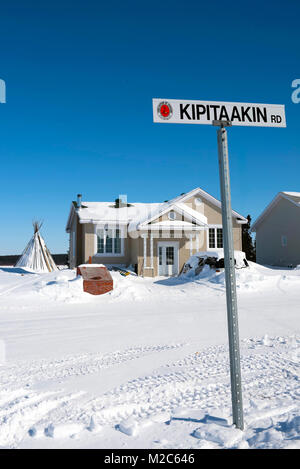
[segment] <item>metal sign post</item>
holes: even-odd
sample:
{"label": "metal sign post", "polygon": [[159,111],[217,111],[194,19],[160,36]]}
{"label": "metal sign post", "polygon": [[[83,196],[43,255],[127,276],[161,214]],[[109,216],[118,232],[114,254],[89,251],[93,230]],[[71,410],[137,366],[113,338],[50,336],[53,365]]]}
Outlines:
{"label": "metal sign post", "polygon": [[230,187],[227,134],[226,127],[232,124],[228,121],[214,121],[213,125],[221,127],[217,130],[218,147],[219,167],[221,194],[222,217],[224,252],[225,275],[226,285],[227,312],[229,347],[231,386],[233,423],[238,428],[244,430],[241,377],[240,360],[239,337],[237,302],[236,287],[234,250],[232,220],[232,215]]}
{"label": "metal sign post", "polygon": [[239,429],[244,430],[240,360],[238,319],[236,287],[234,248],[233,238],[232,217],[228,155],[227,135],[226,126],[239,126],[272,127],[286,127],[285,109],[284,105],[241,103],[206,101],[163,99],[153,98],[153,121],[159,123],[190,124],[208,124],[220,127],[217,132],[218,140],[219,168],[220,176],[224,253],[228,328],[231,384],[233,423]]}

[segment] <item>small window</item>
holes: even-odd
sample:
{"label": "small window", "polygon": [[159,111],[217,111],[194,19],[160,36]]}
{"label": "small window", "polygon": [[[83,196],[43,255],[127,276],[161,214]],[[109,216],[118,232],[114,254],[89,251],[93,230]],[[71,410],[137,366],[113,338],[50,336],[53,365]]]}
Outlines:
{"label": "small window", "polygon": [[170,246],[171,247],[166,247],[166,265],[174,265],[174,247]]}
{"label": "small window", "polygon": [[209,248],[223,248],[223,233],[222,228],[209,228]]}
{"label": "small window", "polygon": [[281,241],[282,247],[287,247],[287,236],[283,235],[281,237]]}
{"label": "small window", "polygon": [[114,241],[114,250],[115,254],[120,254],[121,252],[121,245],[120,230],[118,229],[116,229]]}
{"label": "small window", "polygon": [[223,248],[223,234],[222,229],[218,228],[217,231],[217,248]]}
{"label": "small window", "polygon": [[209,248],[215,248],[215,229],[213,228],[209,228]]}
{"label": "small window", "polygon": [[162,248],[160,245],[159,250],[159,264],[161,267],[162,263]]}
{"label": "small window", "polygon": [[176,220],[176,213],[174,211],[170,211],[168,215],[168,218],[171,220]]}
{"label": "small window", "polygon": [[107,230],[106,233],[106,253],[113,253],[113,237],[112,230]]}
{"label": "small window", "polygon": [[98,230],[97,237],[97,253],[104,253],[104,230]]}

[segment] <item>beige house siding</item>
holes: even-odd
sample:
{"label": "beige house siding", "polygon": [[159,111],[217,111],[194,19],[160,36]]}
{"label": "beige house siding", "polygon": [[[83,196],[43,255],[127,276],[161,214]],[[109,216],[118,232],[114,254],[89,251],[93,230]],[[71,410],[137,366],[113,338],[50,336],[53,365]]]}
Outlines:
{"label": "beige house siding", "polygon": [[129,248],[130,264],[134,267],[137,265],[141,264],[141,258],[142,260],[140,253],[142,253],[142,247],[140,246],[142,243],[142,239],[140,238],[129,238]]}
{"label": "beige house siding", "polygon": [[[93,224],[84,224],[84,254],[84,263],[88,263],[89,262],[89,258],[91,255],[92,259],[95,253],[95,244],[94,240],[95,232],[95,225]],[[92,260],[93,263],[97,263],[97,261]]]}
{"label": "beige house siding", "polygon": [[[203,204],[196,204],[197,195],[186,200],[185,203],[190,207],[198,211],[204,215],[207,219],[209,225],[222,225],[222,213],[221,209],[215,206],[205,199],[202,199]],[[242,225],[238,224],[235,218],[232,219],[233,225],[233,231],[234,249],[242,251]],[[208,249],[208,231],[205,234],[205,241],[204,246],[206,246],[203,250]]]}
{"label": "beige house siding", "polygon": [[[256,228],[256,259],[258,263],[267,265],[282,266],[296,265],[300,264],[300,213],[299,208],[292,203],[285,199],[281,199],[261,223]],[[287,240],[287,247],[282,246],[282,236],[285,236]]]}
{"label": "beige house siding", "polygon": [[234,249],[237,250],[242,251],[242,226],[234,222],[233,225],[233,233]]}
{"label": "beige house siding", "polygon": [[124,256],[101,256],[96,253],[95,226],[94,224],[83,224],[84,230],[84,246],[83,263],[89,263],[89,257],[92,257],[92,263],[109,264],[124,264],[128,265],[130,262],[130,250],[129,248],[130,240],[127,238],[124,239]]}
{"label": "beige house siding", "polygon": [[[70,267],[73,268],[78,264],[82,263],[83,253],[83,245],[84,241],[83,230],[83,226],[79,222],[77,214],[75,214],[71,227],[72,236],[70,234],[69,251],[69,255]],[[75,249],[73,248],[75,243]],[[73,254],[75,250],[75,255]]]}

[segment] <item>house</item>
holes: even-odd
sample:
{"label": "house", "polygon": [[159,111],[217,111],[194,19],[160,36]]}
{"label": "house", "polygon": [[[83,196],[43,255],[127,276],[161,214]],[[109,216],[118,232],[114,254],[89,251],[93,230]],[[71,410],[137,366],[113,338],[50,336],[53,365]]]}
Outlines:
{"label": "house", "polygon": [[300,192],[288,192],[284,191],[278,193],[276,196],[255,221],[252,227],[252,231],[256,232],[256,261],[261,264],[276,266],[295,266],[300,264]]}
{"label": "house", "polygon": [[[189,257],[199,251],[205,251],[223,247],[221,203],[199,187],[187,193],[162,203],[127,203],[126,197],[121,197],[114,202],[90,202],[82,201],[80,194],[76,202],[72,202],[67,224],[66,230],[70,235],[70,267],[74,267],[82,263],[88,263],[90,256],[93,263],[99,263],[111,266],[133,265],[138,274],[147,277],[177,275]],[[234,247],[237,251],[242,249],[241,225],[247,222],[246,218],[232,210]]]}

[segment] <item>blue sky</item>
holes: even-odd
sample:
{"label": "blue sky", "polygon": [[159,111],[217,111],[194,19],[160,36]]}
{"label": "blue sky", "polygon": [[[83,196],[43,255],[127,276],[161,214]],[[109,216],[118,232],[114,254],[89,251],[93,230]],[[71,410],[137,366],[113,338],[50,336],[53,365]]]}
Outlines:
{"label": "blue sky", "polygon": [[291,82],[300,76],[299,1],[206,2],[198,1],[69,1],[18,1],[2,2],[0,21],[0,78],[5,80],[7,88],[7,104],[0,104],[0,136],[2,219],[0,238],[0,254],[16,254],[22,251],[32,232],[31,221],[35,218],[44,220],[43,234],[52,253],[67,252],[66,221],[71,200],[81,191],[84,200],[113,200],[120,194],[128,194],[128,201],[152,202],[163,201],[198,186],[219,198],[219,183],[216,134],[215,128],[195,125],[159,125],[152,122],[152,97],[286,104],[287,129],[235,127],[229,130],[229,146],[233,208],[244,215],[251,214],[254,220],[279,190],[300,191],[299,173],[300,169],[300,104],[293,104]]}

